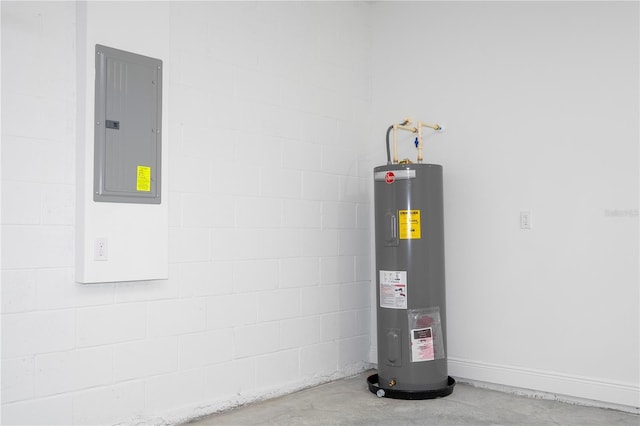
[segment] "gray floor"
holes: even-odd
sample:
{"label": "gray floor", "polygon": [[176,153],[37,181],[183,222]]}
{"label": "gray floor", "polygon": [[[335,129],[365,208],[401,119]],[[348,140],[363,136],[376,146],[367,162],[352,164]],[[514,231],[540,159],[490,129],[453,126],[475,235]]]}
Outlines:
{"label": "gray floor", "polygon": [[457,384],[451,396],[433,400],[412,401],[378,398],[367,390],[366,379],[370,372],[358,376],[329,383],[275,399],[254,404],[210,416],[188,423],[189,426],[219,425],[382,425],[601,425],[640,425],[640,416],[612,410],[574,405],[555,401],[523,397],[501,392],[477,388],[463,384]]}

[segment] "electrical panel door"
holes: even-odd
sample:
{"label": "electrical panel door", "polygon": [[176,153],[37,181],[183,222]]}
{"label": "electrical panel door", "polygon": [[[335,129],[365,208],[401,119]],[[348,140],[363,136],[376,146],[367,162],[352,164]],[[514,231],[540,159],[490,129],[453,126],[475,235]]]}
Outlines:
{"label": "electrical panel door", "polygon": [[94,181],[94,201],[127,203],[160,204],[161,200],[161,115],[162,93],[162,60],[148,57],[96,44],[95,107]]}

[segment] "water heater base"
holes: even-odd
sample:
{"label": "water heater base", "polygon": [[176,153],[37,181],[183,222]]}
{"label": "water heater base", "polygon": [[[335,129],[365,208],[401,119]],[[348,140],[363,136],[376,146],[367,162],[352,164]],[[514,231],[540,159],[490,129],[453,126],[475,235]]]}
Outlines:
{"label": "water heater base", "polygon": [[448,383],[446,387],[438,389],[418,391],[412,390],[382,389],[384,388],[379,387],[378,380],[378,374],[373,374],[367,378],[368,387],[370,391],[380,397],[384,397],[396,399],[415,400],[432,399],[449,396],[452,392],[456,382],[451,376],[448,376]]}

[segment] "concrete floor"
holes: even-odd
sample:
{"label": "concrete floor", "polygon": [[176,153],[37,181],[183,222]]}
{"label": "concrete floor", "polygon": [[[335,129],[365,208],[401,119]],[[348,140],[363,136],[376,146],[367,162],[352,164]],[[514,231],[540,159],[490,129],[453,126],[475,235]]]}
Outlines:
{"label": "concrete floor", "polygon": [[555,401],[524,397],[502,392],[478,388],[463,384],[456,384],[453,394],[447,397],[433,400],[412,401],[378,398],[367,390],[366,377],[373,372],[367,372],[355,377],[339,380],[278,398],[242,407],[189,422],[188,426],[221,425],[239,426],[250,425],[386,425],[582,425],[619,425],[640,426],[640,415],[599,408],[581,406]]}

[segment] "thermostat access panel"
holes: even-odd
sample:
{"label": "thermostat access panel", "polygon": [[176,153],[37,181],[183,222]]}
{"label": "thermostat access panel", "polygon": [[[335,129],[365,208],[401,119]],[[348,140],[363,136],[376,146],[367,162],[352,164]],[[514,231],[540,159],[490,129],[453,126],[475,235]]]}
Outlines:
{"label": "thermostat access panel", "polygon": [[148,57],[96,44],[94,173],[94,201],[128,203],[161,204],[161,114],[162,92],[162,60]]}

